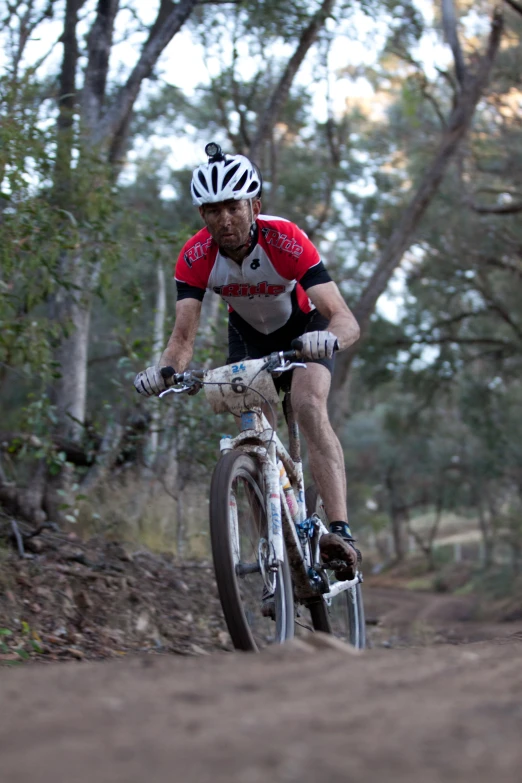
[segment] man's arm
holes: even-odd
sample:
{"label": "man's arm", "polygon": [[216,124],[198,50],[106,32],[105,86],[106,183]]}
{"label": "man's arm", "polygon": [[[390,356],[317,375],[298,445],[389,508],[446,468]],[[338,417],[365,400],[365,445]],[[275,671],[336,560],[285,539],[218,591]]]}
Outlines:
{"label": "man's arm", "polygon": [[167,345],[159,361],[159,367],[172,366],[178,373],[185,371],[192,359],[194,344],[199,324],[202,305],[202,302],[194,298],[187,298],[178,301],[176,307],[176,317],[175,324]]}
{"label": "man's arm", "polygon": [[340,350],[345,350],[359,339],[360,333],[360,328],[354,316],[346,304],[336,284],[332,281],[307,288],[306,293],[319,312],[329,320],[328,328],[337,338]]}

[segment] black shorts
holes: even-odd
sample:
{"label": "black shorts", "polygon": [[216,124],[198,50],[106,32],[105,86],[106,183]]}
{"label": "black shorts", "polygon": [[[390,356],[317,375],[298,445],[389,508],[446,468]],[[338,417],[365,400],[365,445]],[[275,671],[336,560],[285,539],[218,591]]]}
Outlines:
{"label": "black shorts", "polygon": [[[268,335],[264,335],[253,329],[243,322],[239,323],[239,319],[234,318],[234,313],[230,314],[228,329],[228,353],[227,364],[236,363],[246,359],[257,359],[262,358],[273,352],[290,350],[292,341],[296,338],[307,332],[328,330],[329,320],[315,310],[310,313],[304,314],[283,327]],[[277,389],[287,390],[292,373],[285,373],[279,378],[275,379]],[[325,366],[332,375],[334,364],[334,357],[306,362],[319,364]]]}

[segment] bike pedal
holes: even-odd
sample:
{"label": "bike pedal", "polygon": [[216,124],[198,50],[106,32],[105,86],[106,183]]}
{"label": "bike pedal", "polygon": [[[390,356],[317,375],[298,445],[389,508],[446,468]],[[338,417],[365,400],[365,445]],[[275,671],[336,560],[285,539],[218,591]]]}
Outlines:
{"label": "bike pedal", "polygon": [[262,602],[261,608],[261,612],[262,616],[271,619],[275,621],[276,617],[275,616],[276,612],[275,611],[275,599],[273,598],[271,599],[267,599]]}
{"label": "bike pedal", "polygon": [[347,565],[345,561],[341,560],[333,560],[325,562],[321,565],[321,570],[329,570],[338,571],[346,568]]}
{"label": "bike pedal", "polygon": [[261,612],[262,616],[275,620],[276,611],[275,610],[275,595],[272,593],[264,586],[263,591],[261,602]]}

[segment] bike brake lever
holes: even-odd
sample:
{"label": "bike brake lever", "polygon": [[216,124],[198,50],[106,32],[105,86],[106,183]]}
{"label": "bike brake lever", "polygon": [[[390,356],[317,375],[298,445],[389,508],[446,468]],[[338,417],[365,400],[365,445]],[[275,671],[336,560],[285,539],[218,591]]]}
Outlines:
{"label": "bike brake lever", "polygon": [[283,372],[291,370],[297,367],[302,367],[306,369],[307,365],[301,362],[291,362],[291,364],[278,366],[279,367],[270,368],[270,372],[274,373],[275,372]]}
{"label": "bike brake lever", "polygon": [[162,392],[158,395],[160,399],[167,395],[168,394],[172,393],[176,394],[183,393],[191,389],[193,385],[185,385],[180,388],[170,387]]}

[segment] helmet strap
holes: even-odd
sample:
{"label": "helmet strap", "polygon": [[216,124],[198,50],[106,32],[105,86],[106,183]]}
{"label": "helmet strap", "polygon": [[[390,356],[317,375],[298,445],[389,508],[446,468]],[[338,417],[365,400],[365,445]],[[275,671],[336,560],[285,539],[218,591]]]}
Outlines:
{"label": "helmet strap", "polygon": [[249,202],[251,214],[250,240],[252,242],[254,239],[256,232],[256,222],[254,218],[253,211],[253,199],[250,199]]}

